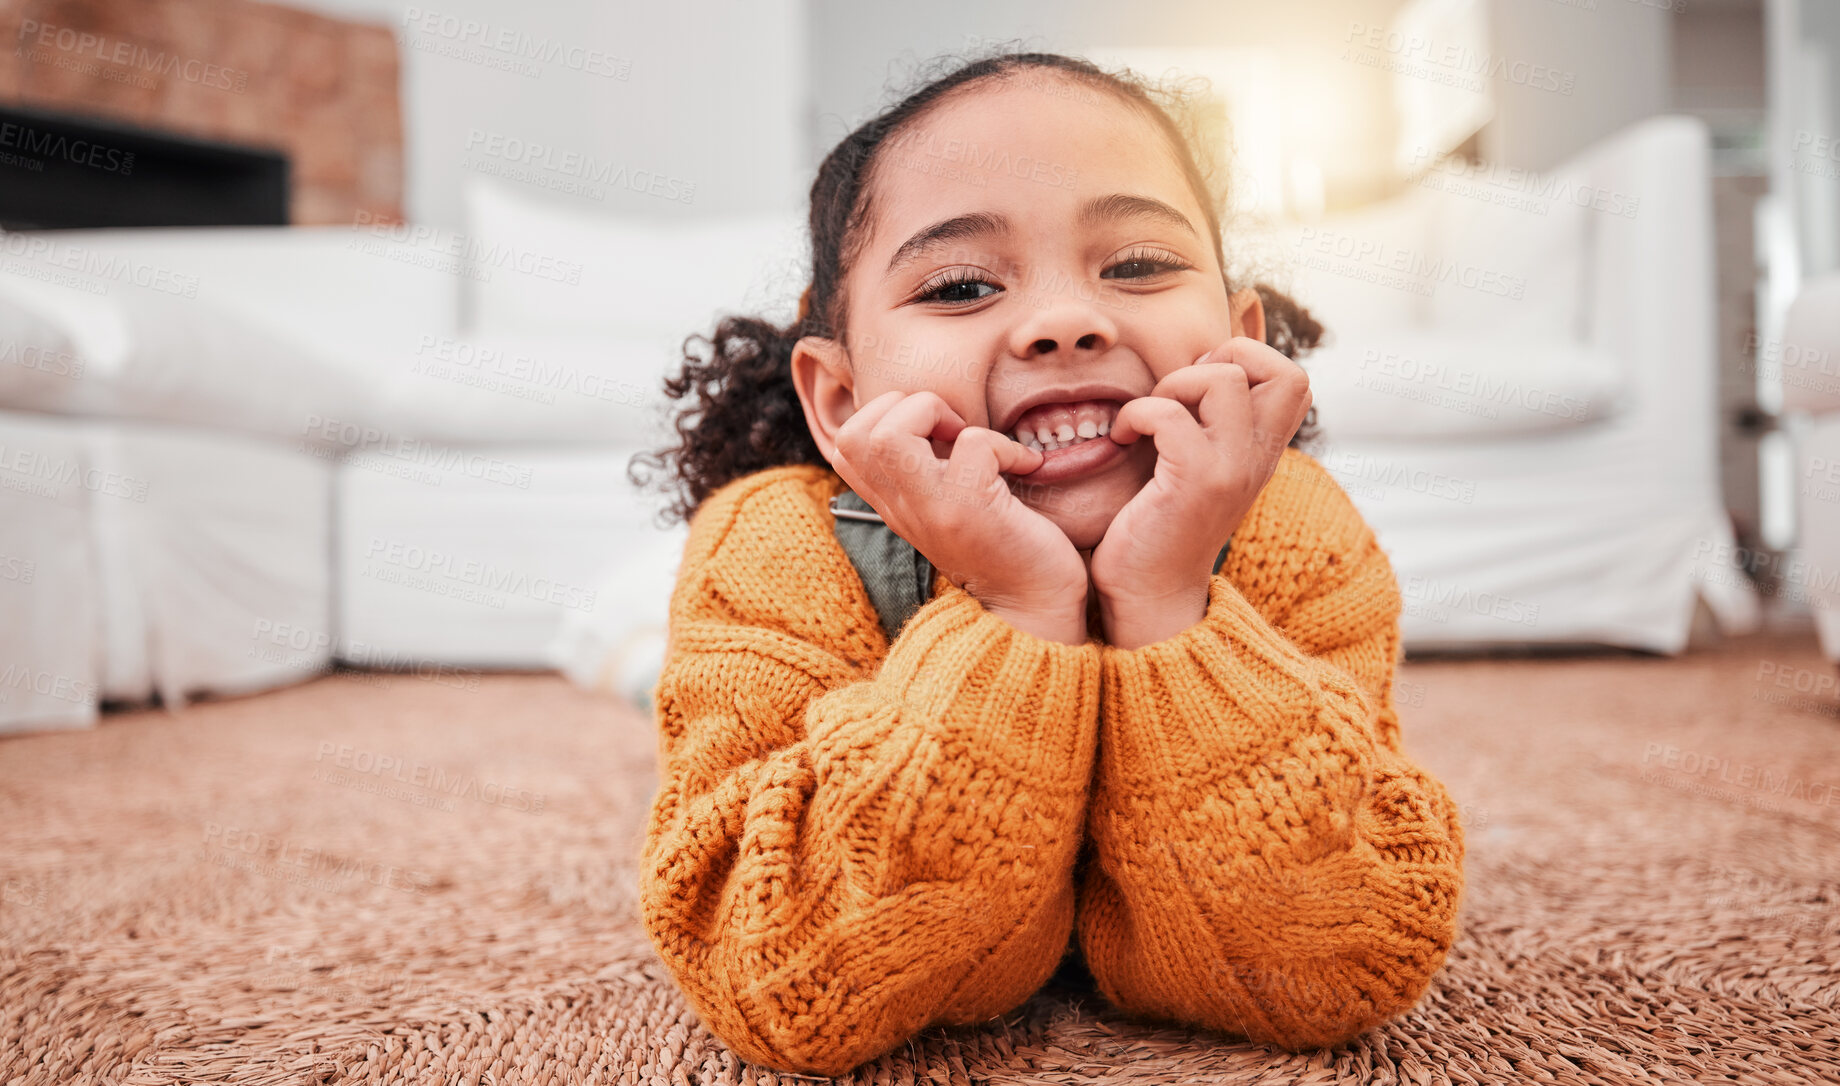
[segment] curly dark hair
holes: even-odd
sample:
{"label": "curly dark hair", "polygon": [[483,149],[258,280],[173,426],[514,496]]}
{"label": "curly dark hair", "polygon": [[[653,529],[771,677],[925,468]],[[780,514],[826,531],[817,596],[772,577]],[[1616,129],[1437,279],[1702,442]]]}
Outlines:
{"label": "curly dark hair", "polygon": [[[767,468],[795,464],[828,464],[810,433],[791,375],[790,360],[799,338],[845,328],[844,280],[868,235],[873,213],[868,181],[882,145],[919,120],[949,92],[978,80],[1014,78],[1035,69],[1050,69],[1132,104],[1163,131],[1204,211],[1225,287],[1232,293],[1220,226],[1226,207],[1225,183],[1215,173],[1225,166],[1210,126],[1199,123],[1191,85],[1151,82],[1127,70],[1110,72],[1084,59],[1051,53],[1002,51],[969,61],[944,56],[933,63],[953,66],[849,134],[824,158],[810,190],[811,275],[795,320],[787,327],[756,316],[729,315],[719,319],[712,336],[686,336],[682,371],[663,382],[668,398],[679,402],[674,423],[678,444],[635,457],[628,476],[643,487],[661,473],[677,498],[662,515],[687,520],[706,497],[730,481]],[[1265,314],[1265,342],[1292,359],[1318,345],[1324,328],[1295,300],[1262,282],[1254,284]],[[1317,437],[1314,405],[1289,444],[1298,446]]]}

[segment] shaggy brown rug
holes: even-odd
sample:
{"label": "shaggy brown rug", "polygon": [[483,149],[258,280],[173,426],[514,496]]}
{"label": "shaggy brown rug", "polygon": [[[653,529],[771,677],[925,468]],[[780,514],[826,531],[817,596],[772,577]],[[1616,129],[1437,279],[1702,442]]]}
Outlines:
{"label": "shaggy brown rug", "polygon": [[[774,1083],[795,1079],[738,1063],[686,1008],[635,922],[635,855],[655,781],[655,741],[647,719],[550,677],[341,674],[263,696],[110,717],[95,731],[0,739],[0,1081],[32,1083]],[[1083,976],[1063,974],[1007,1017],[983,1026],[932,1030],[848,1080],[864,1083],[1426,1083],[1837,1082],[1840,1074],[1840,754],[1834,675],[1805,638],[1744,639],[1674,659],[1618,655],[1406,663],[1399,691],[1407,745],[1464,803],[1469,865],[1462,938],[1414,1012],[1344,1047],[1300,1056],[1206,1032],[1132,1021],[1104,1004]]]}

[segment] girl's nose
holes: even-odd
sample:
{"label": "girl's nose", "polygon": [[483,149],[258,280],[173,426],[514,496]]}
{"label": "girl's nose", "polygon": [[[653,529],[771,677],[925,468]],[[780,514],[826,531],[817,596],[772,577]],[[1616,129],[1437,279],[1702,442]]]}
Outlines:
{"label": "girl's nose", "polygon": [[1098,302],[1067,292],[1042,292],[1037,294],[1039,308],[1032,307],[1011,333],[1011,350],[1019,358],[1034,358],[1062,353],[1101,352],[1116,344],[1118,332],[1114,322]]}

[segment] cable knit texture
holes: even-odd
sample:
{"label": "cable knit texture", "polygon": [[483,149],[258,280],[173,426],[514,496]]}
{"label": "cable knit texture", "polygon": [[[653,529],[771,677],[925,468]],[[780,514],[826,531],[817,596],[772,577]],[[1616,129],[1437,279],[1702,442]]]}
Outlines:
{"label": "cable knit texture", "polygon": [[705,1025],[744,1059],[779,1070],[837,1076],[895,1048],[926,1026],[977,1024],[1012,1010],[1047,982],[1075,940],[1103,996],[1125,1010],[1302,1049],[1347,1039],[1412,1006],[1455,940],[1464,844],[1445,788],[1403,756],[1391,692],[1401,599],[1389,562],[1340,485],[1307,454],[1288,448],[1212,579],[1205,621],[1170,639],[1133,650],[1045,641],[1010,626],[945,579],[890,643],[834,531],[827,503],[845,484],[823,466],[778,467],[731,482],[695,514],[672,602],[669,654],[656,691],[661,779],[643,844],[640,911],[653,944]]}

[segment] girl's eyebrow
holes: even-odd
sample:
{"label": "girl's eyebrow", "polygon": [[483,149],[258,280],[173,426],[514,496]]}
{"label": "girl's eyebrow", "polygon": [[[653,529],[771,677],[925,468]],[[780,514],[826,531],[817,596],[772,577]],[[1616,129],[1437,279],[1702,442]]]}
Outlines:
{"label": "girl's eyebrow", "polygon": [[[979,211],[955,216],[930,225],[911,236],[893,254],[885,272],[885,278],[892,275],[903,266],[950,242],[976,237],[1008,234],[1012,228],[1010,220],[1000,213]],[[1132,218],[1145,218],[1186,231],[1199,241],[1200,235],[1188,218],[1169,204],[1151,197],[1122,193],[1114,193],[1088,199],[1081,206],[1076,220],[1083,226]]]}
{"label": "girl's eyebrow", "polygon": [[1090,225],[1134,218],[1146,218],[1187,232],[1200,241],[1200,235],[1191,222],[1179,211],[1165,202],[1149,197],[1123,193],[1114,193],[1091,199],[1082,204],[1078,217],[1080,225]]}
{"label": "girl's eyebrow", "polygon": [[893,254],[885,272],[885,277],[892,275],[904,265],[918,259],[935,248],[952,241],[995,234],[1000,235],[1007,234],[1011,229],[1010,219],[1000,214],[991,212],[973,212],[949,218],[933,224],[912,235]]}

